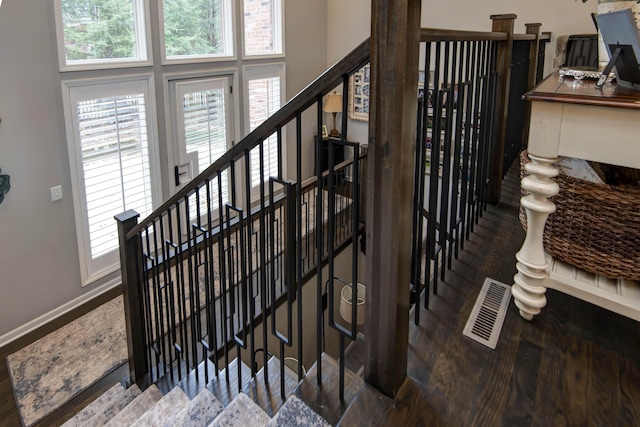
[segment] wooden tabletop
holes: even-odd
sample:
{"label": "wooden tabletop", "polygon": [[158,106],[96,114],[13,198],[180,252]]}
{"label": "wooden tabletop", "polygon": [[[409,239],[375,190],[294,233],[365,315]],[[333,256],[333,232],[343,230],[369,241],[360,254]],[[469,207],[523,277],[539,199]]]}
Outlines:
{"label": "wooden tabletop", "polygon": [[529,92],[524,95],[523,99],[529,101],[535,101],[558,102],[599,106],[603,106],[634,109],[640,109],[640,91],[619,87],[614,83],[605,83],[604,87],[600,90],[595,87],[596,80],[590,79],[577,80],[571,77],[560,77],[557,71],[556,71],[541,82]]}

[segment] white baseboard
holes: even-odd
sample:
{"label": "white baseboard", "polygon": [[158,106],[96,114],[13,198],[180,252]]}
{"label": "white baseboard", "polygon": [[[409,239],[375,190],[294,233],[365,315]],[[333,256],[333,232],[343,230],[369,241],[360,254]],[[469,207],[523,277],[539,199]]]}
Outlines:
{"label": "white baseboard", "polygon": [[0,348],[50,322],[97,297],[121,285],[121,278],[117,277],[74,299],[50,311],[27,323],[1,336],[0,337]]}

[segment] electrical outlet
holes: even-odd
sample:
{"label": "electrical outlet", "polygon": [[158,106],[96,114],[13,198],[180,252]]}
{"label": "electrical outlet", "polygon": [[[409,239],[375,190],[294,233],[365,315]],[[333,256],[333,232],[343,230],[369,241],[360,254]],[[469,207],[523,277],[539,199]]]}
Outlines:
{"label": "electrical outlet", "polygon": [[53,187],[50,188],[51,194],[51,201],[54,202],[63,198],[62,188],[61,184],[57,186]]}

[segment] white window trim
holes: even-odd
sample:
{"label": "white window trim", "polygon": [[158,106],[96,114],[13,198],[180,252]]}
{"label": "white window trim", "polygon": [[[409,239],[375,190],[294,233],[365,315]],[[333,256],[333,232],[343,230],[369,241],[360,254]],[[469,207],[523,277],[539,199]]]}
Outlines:
{"label": "white window trim", "polygon": [[150,73],[112,77],[62,81],[62,88],[63,103],[72,189],[76,229],[81,276],[81,282],[83,287],[88,285],[120,268],[119,255],[116,251],[107,254],[102,257],[111,257],[115,259],[96,263],[95,267],[91,266],[89,260],[90,254],[84,183],[81,178],[82,173],[81,169],[82,165],[81,159],[80,146],[77,142],[77,136],[75,131],[73,114],[74,110],[71,99],[71,89],[74,88],[113,83],[140,82],[146,82],[147,91],[146,110],[148,143],[153,207],[159,206],[161,198],[159,175],[159,163],[154,76]]}
{"label": "white window trim", "polygon": [[84,70],[97,70],[149,66],[153,65],[152,52],[152,47],[150,23],[150,12],[148,0],[142,0],[134,1],[134,7],[139,8],[142,15],[139,21],[145,28],[138,28],[138,40],[142,45],[138,47],[139,54],[144,52],[146,58],[138,60],[124,59],[111,59],[89,60],[71,64],[67,63],[64,45],[64,41],[61,0],[54,0],[54,6],[55,24],[59,65],[59,70],[62,72]]}
{"label": "white window trim", "polygon": [[242,0],[240,2],[241,14],[241,23],[240,34],[241,40],[242,58],[246,60],[269,59],[282,58],[286,57],[285,46],[286,46],[285,39],[285,6],[284,4],[285,0],[276,0],[274,6],[274,41],[277,47],[276,51],[280,50],[281,52],[270,54],[247,54],[245,50],[245,34],[244,11],[244,1]]}
{"label": "white window trim", "polygon": [[230,11],[231,17],[225,22],[223,19],[223,29],[225,44],[225,51],[232,53],[229,55],[192,55],[176,57],[167,57],[164,33],[164,23],[163,0],[157,0],[158,14],[159,20],[158,25],[161,60],[161,65],[200,63],[232,61],[237,61],[237,42],[236,31],[234,31],[236,20],[236,9],[235,1],[229,0],[221,0],[223,8]]}
{"label": "white window trim", "polygon": [[[244,112],[244,124],[245,130],[244,137],[250,133],[250,112],[249,93],[248,86],[249,80],[279,76],[281,83],[281,108],[286,104],[286,64],[282,62],[280,63],[272,63],[260,65],[247,65],[243,66],[243,90]],[[282,144],[281,148],[282,170],[283,176],[287,177],[287,142],[285,129],[283,126],[282,133]],[[252,203],[259,199],[259,194],[252,194]],[[256,187],[252,187],[252,193],[255,193]]]}

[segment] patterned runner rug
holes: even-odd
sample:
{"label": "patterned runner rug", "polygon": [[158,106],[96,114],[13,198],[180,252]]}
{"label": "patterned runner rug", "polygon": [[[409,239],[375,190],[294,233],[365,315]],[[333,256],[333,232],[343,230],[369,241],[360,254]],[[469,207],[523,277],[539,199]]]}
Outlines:
{"label": "patterned runner rug", "polygon": [[7,357],[7,364],[19,412],[25,426],[31,426],[61,406],[119,366],[127,360],[127,349],[123,302],[121,296],[114,299]]}

